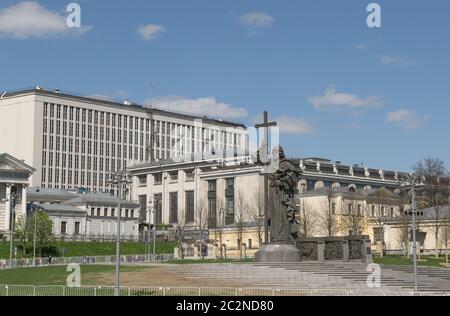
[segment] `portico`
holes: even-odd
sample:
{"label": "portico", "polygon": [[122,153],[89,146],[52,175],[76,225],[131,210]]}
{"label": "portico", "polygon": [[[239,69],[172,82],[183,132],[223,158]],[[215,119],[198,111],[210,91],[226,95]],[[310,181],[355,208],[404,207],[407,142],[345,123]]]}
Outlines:
{"label": "portico", "polygon": [[0,238],[2,238],[10,232],[12,216],[11,215],[11,196],[15,194],[19,194],[15,208],[15,220],[26,217],[26,206],[27,202],[26,197],[26,189],[29,185],[29,178],[36,170],[22,161],[6,153],[2,153],[0,156]]}

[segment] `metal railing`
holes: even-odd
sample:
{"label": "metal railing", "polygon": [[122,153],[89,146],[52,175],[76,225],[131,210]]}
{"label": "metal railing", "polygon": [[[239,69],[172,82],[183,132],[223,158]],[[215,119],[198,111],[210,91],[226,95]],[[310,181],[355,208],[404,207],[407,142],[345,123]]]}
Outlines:
{"label": "metal railing", "polygon": [[[41,267],[45,266],[66,265],[73,263],[84,265],[91,264],[112,264],[116,262],[116,256],[84,256],[80,257],[66,257],[44,258],[36,258],[34,263],[32,258],[20,259],[12,259],[12,267],[15,268]],[[121,256],[121,262],[124,263],[156,262],[163,262],[173,260],[175,255],[171,254],[157,254],[156,257],[152,255],[144,255],[125,255]],[[10,260],[0,260],[0,270],[10,268]]]}
{"label": "metal railing", "polygon": [[[252,296],[256,297],[273,296],[450,296],[450,292],[418,292],[402,290],[401,291],[389,290],[372,290],[368,291],[354,290],[327,289],[315,290],[290,289],[270,288],[221,288],[171,287],[121,287],[120,292],[121,296],[224,296],[228,297],[237,296]],[[0,296],[114,296],[114,287],[93,286],[73,287],[58,285],[0,285]]]}

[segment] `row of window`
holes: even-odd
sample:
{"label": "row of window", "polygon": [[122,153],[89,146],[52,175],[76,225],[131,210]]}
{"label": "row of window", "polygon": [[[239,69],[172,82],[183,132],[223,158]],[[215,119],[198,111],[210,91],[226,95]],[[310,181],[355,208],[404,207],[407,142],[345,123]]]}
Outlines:
{"label": "row of window", "polygon": [[[66,235],[67,233],[67,223],[66,221],[62,221],[60,227],[60,234],[62,235]],[[76,221],[78,222],[75,222],[74,231],[74,235],[80,235],[80,222]]]}
{"label": "row of window", "polygon": [[[90,216],[95,217],[93,216],[102,217],[113,217],[118,216],[116,212],[117,208],[99,208],[91,207],[90,212]],[[125,218],[134,218],[135,216],[135,210],[131,209],[132,210],[126,209],[122,213]]]}
{"label": "row of window", "polygon": [[[170,183],[174,183],[178,182],[179,177],[179,173],[178,171],[174,171],[172,172],[168,172],[168,176],[169,180]],[[161,173],[156,173],[151,175],[153,178],[153,185],[160,185],[162,184],[163,174]],[[194,170],[186,170],[185,172],[184,170],[185,180],[186,182],[190,182],[194,181]],[[144,176],[138,176],[138,182],[140,187],[144,187],[147,186],[147,175],[142,175]]]}
{"label": "row of window", "polygon": [[92,124],[97,124],[115,127],[134,129],[143,131],[145,123],[145,129],[148,133],[150,123],[148,119],[100,111],[64,105],[44,103],[43,112],[44,118],[53,118]]}

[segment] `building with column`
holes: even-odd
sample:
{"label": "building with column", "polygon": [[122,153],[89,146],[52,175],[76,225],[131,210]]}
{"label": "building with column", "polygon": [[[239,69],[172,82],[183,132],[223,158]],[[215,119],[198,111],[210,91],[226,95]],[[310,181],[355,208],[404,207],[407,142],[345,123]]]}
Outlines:
{"label": "building with column", "polygon": [[125,169],[129,165],[169,159],[186,160],[198,160],[210,155],[242,155],[247,146],[247,132],[244,125],[203,117],[197,117],[136,105],[126,100],[122,103],[64,93],[58,90],[50,91],[40,87],[33,89],[2,94],[0,101],[0,135],[12,135],[8,137],[0,137],[0,149],[22,159],[36,170],[31,179],[32,186],[38,187],[63,189],[86,188],[92,191],[106,191],[110,188],[106,182],[110,172]]}
{"label": "building with column", "polygon": [[[150,201],[155,210],[157,224],[165,224],[184,231],[198,239],[200,229],[207,231],[203,237],[225,246],[229,250],[237,251],[242,243],[249,252],[258,248],[264,235],[262,217],[264,213],[263,190],[263,177],[260,166],[254,163],[251,158],[243,156],[238,159],[221,160],[210,160],[194,163],[167,161],[131,166],[129,170],[133,176],[132,193],[133,199],[138,200],[143,210],[147,209]],[[339,236],[360,233],[370,235],[373,240],[377,239],[377,220],[379,211],[383,211],[385,215],[394,218],[400,215],[400,203],[398,197],[402,173],[353,165],[346,165],[328,160],[315,158],[306,158],[293,160],[301,172],[296,189],[297,204],[303,212],[314,212],[316,218],[325,207],[333,207],[335,215],[339,217],[339,230],[334,234]],[[349,208],[348,204],[352,205],[356,213],[364,217],[363,231],[358,232],[344,226],[344,217]],[[327,235],[316,226],[311,234],[314,236]]]}
{"label": "building with column", "polygon": [[[117,232],[118,201],[116,197],[103,193],[98,193],[86,192],[78,190],[67,190],[44,188],[38,188],[32,187],[27,190],[29,212],[33,212],[37,210],[41,210],[46,212],[53,223],[53,232],[56,238],[64,238],[67,240],[94,240],[99,241],[114,240]],[[135,240],[138,238],[139,212],[139,204],[124,200],[120,200],[121,222],[121,235],[123,239],[130,240]]]}
{"label": "building with column", "polygon": [[11,215],[11,194],[20,194],[20,195],[14,211],[16,221],[20,219],[25,219],[26,215],[27,196],[26,191],[30,181],[30,177],[36,170],[23,161],[7,153],[2,153],[0,156],[0,239],[7,237],[11,228],[12,213]]}

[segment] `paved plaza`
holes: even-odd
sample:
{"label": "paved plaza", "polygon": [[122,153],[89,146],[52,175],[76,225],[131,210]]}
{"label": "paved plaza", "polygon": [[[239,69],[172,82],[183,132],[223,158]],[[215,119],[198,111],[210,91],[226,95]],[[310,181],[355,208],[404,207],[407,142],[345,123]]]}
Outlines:
{"label": "paved plaza", "polygon": [[[194,281],[198,283],[203,280],[209,284],[214,283],[218,286],[222,284],[231,284],[242,287],[259,287],[302,289],[333,289],[356,290],[375,290],[367,288],[367,278],[372,273],[367,271],[367,264],[335,262],[331,263],[303,262],[304,263],[280,264],[207,264],[177,265],[164,265],[164,269],[185,279]],[[413,267],[401,266],[381,266],[381,290],[398,291],[413,290]],[[419,291],[450,291],[450,270],[446,269],[419,267]]]}

